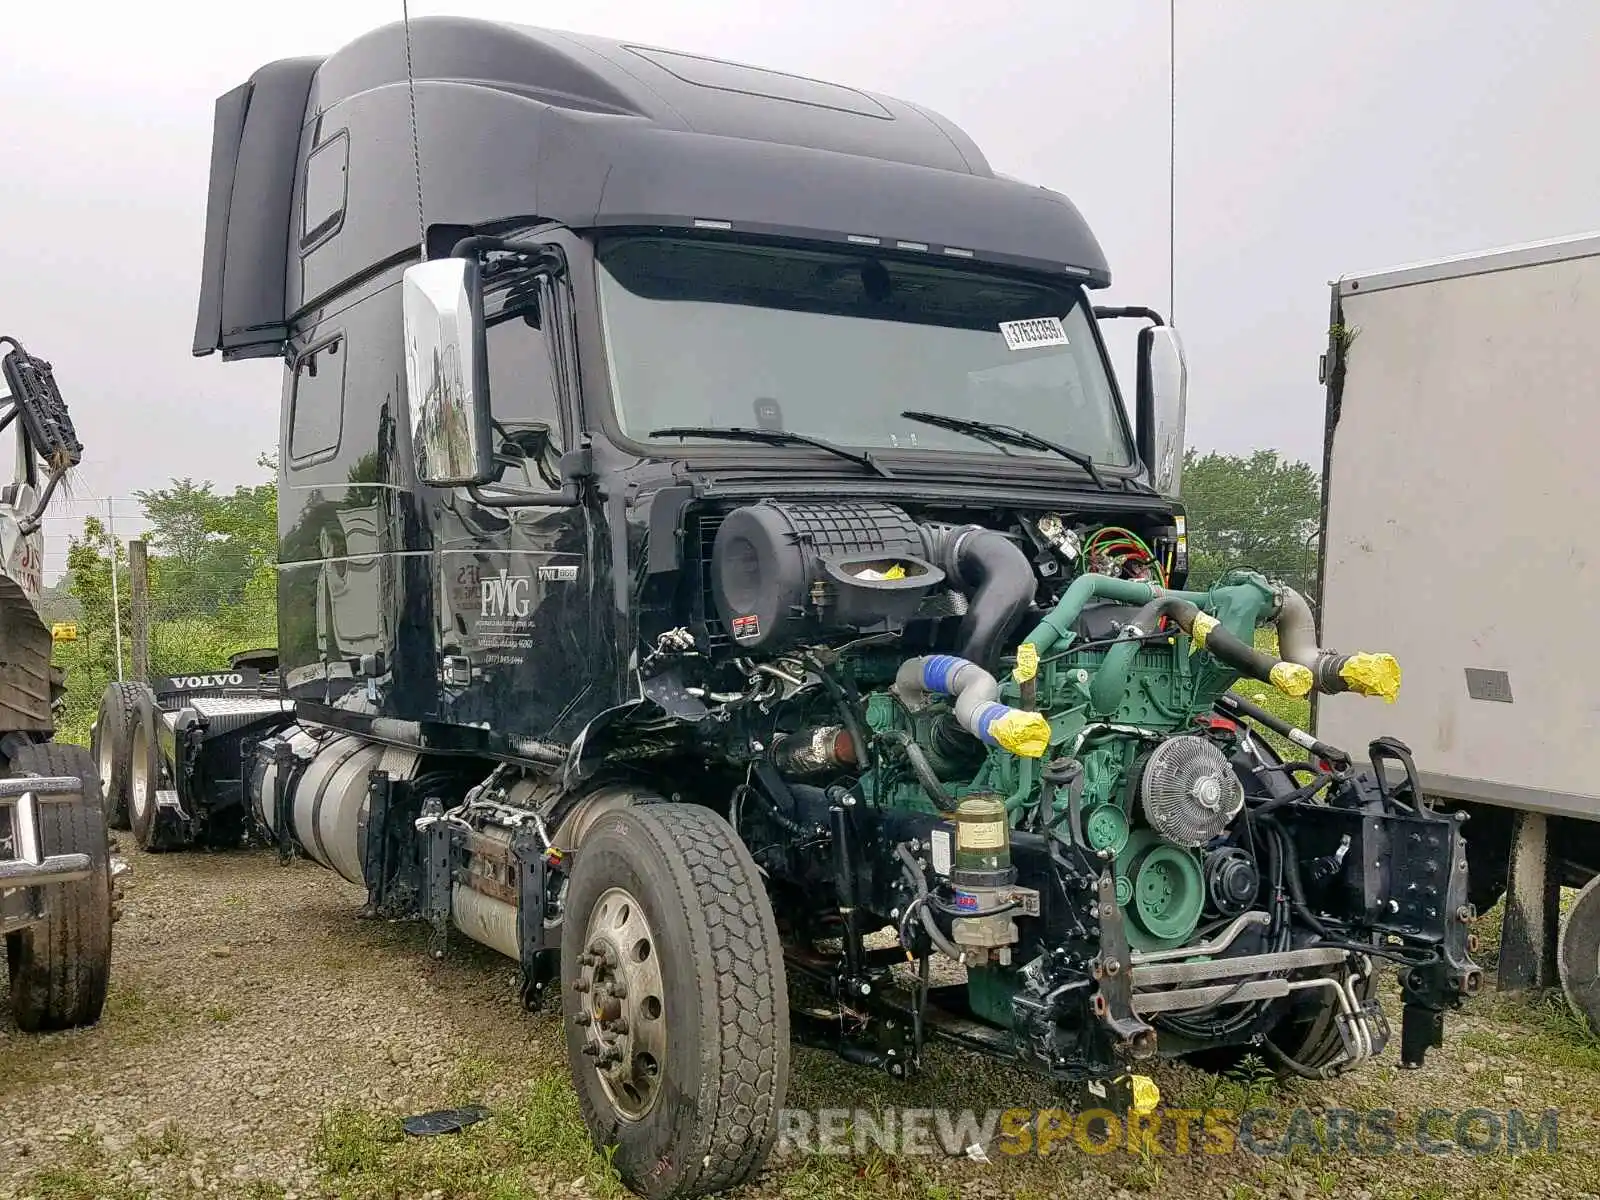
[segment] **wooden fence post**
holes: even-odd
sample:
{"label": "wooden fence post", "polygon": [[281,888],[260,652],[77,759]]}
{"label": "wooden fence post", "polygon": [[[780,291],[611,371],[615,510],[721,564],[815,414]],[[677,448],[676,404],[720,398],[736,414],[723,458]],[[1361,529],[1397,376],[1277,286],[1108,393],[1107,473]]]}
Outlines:
{"label": "wooden fence post", "polygon": [[131,598],[132,678],[139,683],[148,683],[150,676],[149,651],[149,611],[147,553],[146,543],[141,538],[129,541],[129,571]]}

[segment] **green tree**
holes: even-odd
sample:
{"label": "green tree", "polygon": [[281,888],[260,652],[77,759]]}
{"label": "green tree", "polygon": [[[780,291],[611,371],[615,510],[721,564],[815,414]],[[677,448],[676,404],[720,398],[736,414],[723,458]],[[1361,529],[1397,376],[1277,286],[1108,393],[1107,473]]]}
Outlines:
{"label": "green tree", "polygon": [[[149,524],[150,671],[157,676],[221,667],[232,653],[276,644],[277,498],[274,461],[263,455],[259,464],[275,474],[269,481],[218,494],[211,483],[176,479],[167,487],[138,493]],[[126,545],[113,541],[103,522],[91,516],[69,546],[67,571],[58,589],[77,612],[79,639],[56,646],[56,660],[67,672],[67,714],[61,734],[69,740],[84,741],[106,685],[116,677],[116,611],[120,611],[125,674],[131,645],[132,609]],[[119,591],[113,600],[112,557],[117,563]]]}
{"label": "green tree", "polygon": [[1248,567],[1310,594],[1314,591],[1317,554],[1316,533],[1320,516],[1320,478],[1310,463],[1284,457],[1275,450],[1258,450],[1246,456],[1190,450],[1186,453],[1182,486],[1188,521],[1192,587],[1205,588],[1229,568]]}
{"label": "green tree", "polygon": [[136,492],[151,528],[147,538],[151,550],[152,601],[173,606],[158,611],[189,614],[210,612],[223,605],[238,603],[257,570],[276,561],[276,482],[237,487],[231,494],[218,494],[209,481],[198,484],[186,477],[164,488]]}

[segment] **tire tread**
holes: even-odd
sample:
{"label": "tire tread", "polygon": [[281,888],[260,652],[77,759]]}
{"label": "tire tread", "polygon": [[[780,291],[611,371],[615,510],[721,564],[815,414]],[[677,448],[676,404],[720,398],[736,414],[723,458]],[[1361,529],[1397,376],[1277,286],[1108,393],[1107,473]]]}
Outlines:
{"label": "tire tread", "polygon": [[110,848],[95,761],[85,748],[38,742],[19,750],[10,761],[11,773],[29,772],[43,776],[78,776],[85,784],[79,800],[41,806],[41,843],[45,853],[88,853],[92,869],[88,879],[50,887],[47,896],[48,915],[44,921],[7,938],[13,1013],[19,1027],[28,1032],[63,1029],[95,1023],[103,1009],[110,973],[112,910],[109,868]]}

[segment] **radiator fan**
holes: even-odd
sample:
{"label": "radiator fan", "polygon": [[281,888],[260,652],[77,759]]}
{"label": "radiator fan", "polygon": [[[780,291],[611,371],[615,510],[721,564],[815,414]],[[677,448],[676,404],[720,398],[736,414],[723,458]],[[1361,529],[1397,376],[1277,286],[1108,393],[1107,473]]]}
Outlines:
{"label": "radiator fan", "polygon": [[1151,828],[1166,841],[1185,847],[1198,848],[1222,833],[1243,805],[1243,788],[1226,757],[1210,742],[1198,736],[1182,735],[1166,739],[1148,756],[1140,781],[1140,796],[1144,813]]}

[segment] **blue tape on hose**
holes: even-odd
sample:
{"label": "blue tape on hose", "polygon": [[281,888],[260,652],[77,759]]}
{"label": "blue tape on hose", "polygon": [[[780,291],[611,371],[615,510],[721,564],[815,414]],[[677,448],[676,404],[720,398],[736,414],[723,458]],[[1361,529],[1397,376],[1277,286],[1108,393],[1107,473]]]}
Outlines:
{"label": "blue tape on hose", "polygon": [[967,664],[967,660],[956,656],[940,654],[928,657],[925,661],[923,672],[924,687],[931,691],[948,694],[951,682],[957,672]]}
{"label": "blue tape on hose", "polygon": [[989,745],[998,744],[990,732],[990,728],[993,723],[1011,711],[1009,706],[995,702],[989,702],[975,714],[973,731],[980,740]]}

